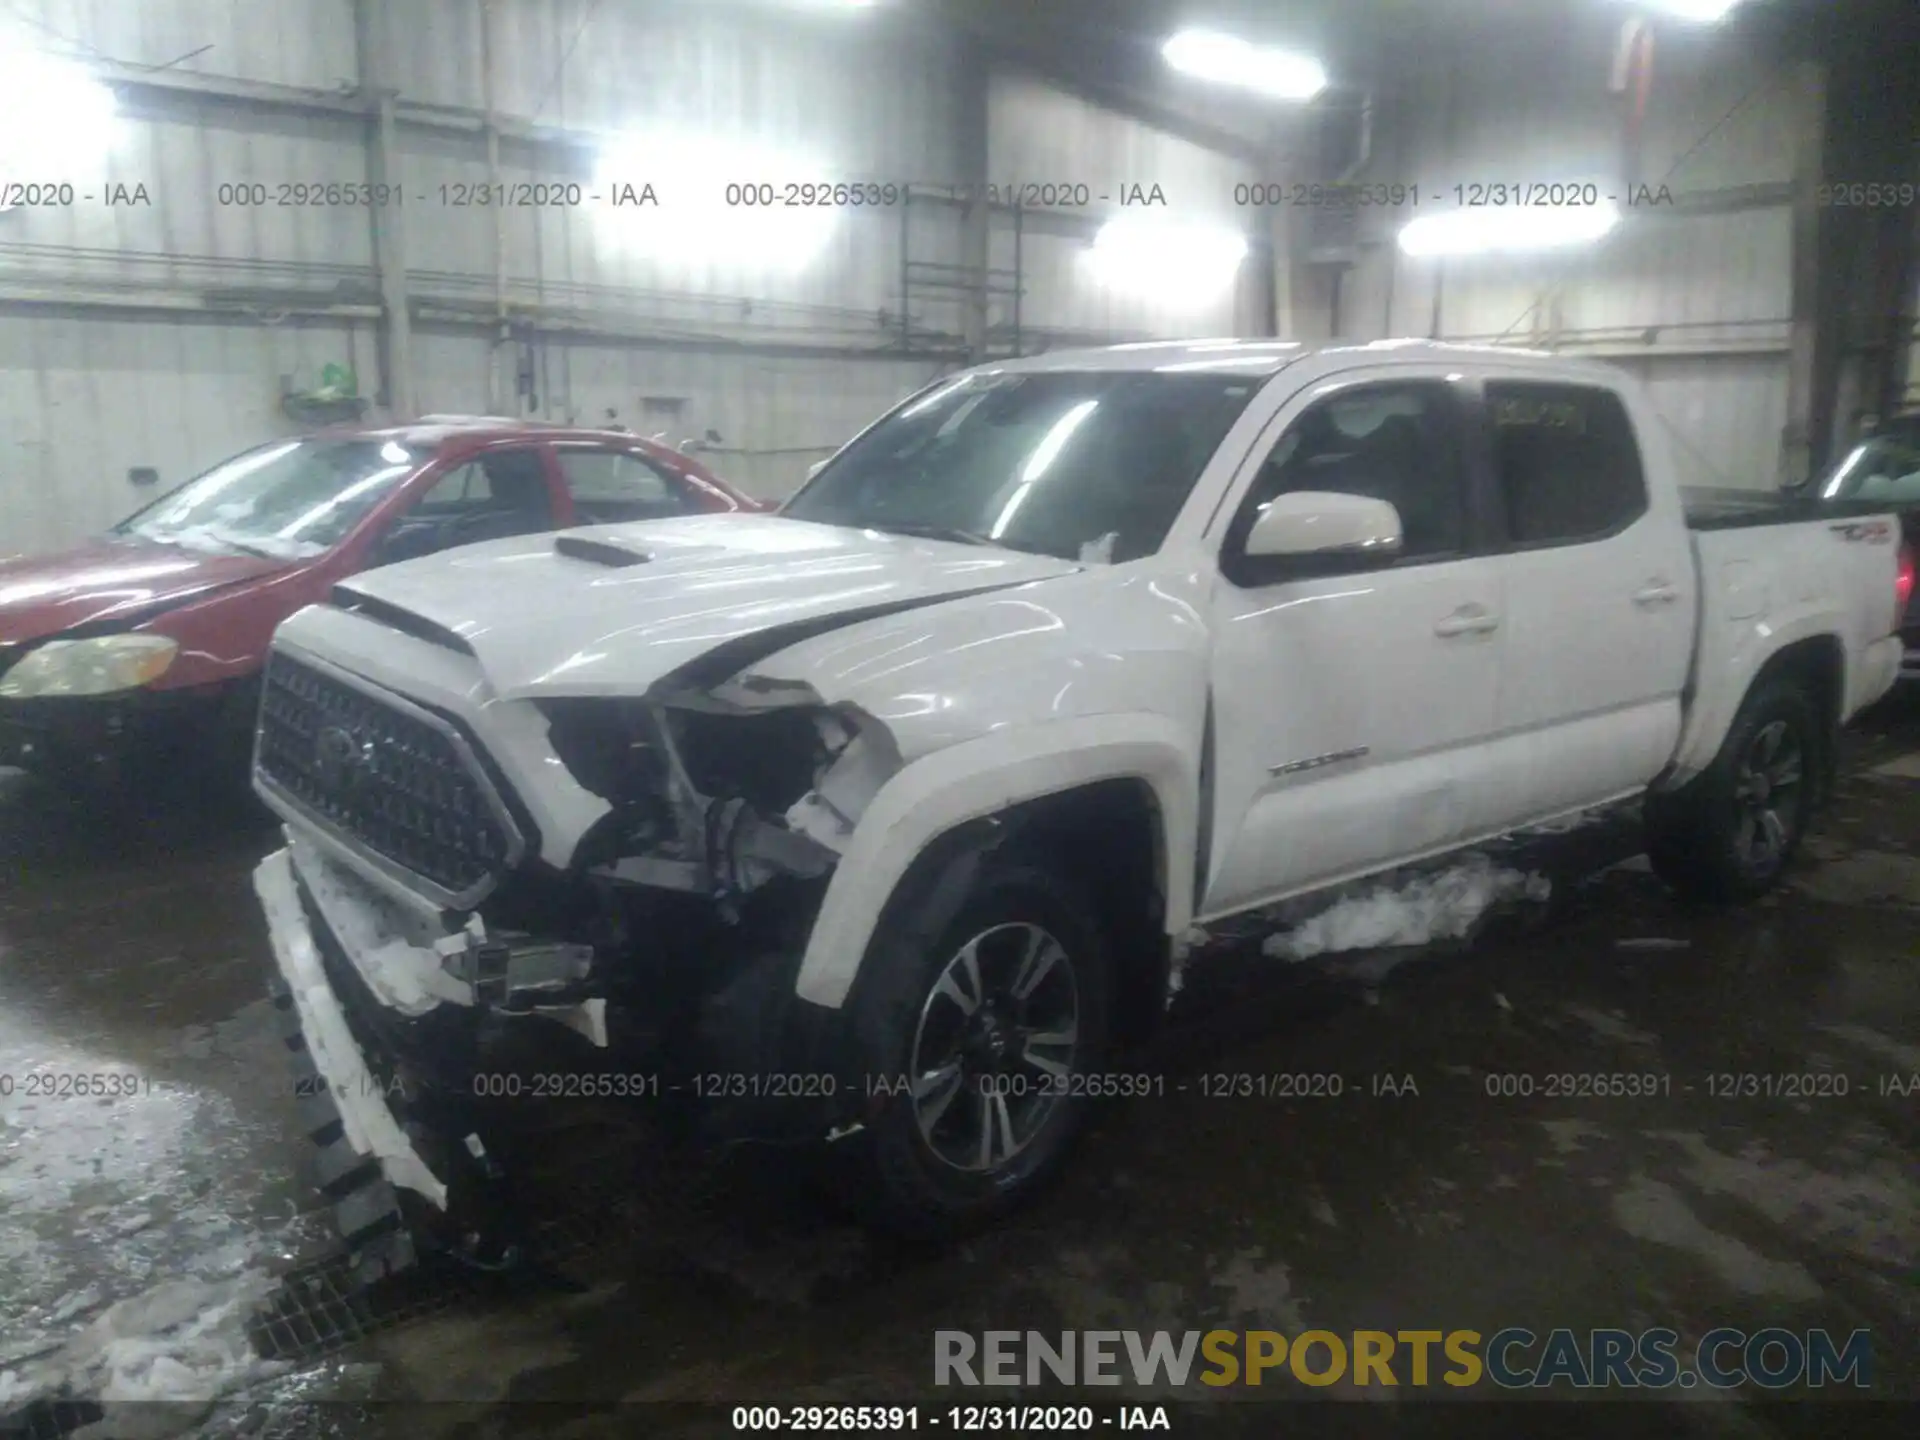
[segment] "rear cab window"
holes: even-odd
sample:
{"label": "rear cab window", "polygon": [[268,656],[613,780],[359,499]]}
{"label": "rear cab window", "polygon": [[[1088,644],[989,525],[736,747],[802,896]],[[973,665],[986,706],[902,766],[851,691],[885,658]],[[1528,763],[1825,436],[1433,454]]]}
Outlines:
{"label": "rear cab window", "polygon": [[1499,512],[1509,544],[1515,548],[1583,544],[1623,531],[1648,511],[1649,499],[1642,459],[1631,421],[1618,394],[1603,386],[1499,380],[1485,385],[1485,408],[1489,453]]}

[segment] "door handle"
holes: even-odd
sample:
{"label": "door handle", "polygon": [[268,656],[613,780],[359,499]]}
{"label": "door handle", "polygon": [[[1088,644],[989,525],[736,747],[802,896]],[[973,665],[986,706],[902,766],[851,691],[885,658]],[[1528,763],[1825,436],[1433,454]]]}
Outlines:
{"label": "door handle", "polygon": [[1434,633],[1444,639],[1468,635],[1489,633],[1497,630],[1500,622],[1497,616],[1478,605],[1468,605],[1441,619],[1434,625]]}
{"label": "door handle", "polygon": [[1653,580],[1632,596],[1634,604],[1644,608],[1668,604],[1679,598],[1679,589],[1665,580]]}

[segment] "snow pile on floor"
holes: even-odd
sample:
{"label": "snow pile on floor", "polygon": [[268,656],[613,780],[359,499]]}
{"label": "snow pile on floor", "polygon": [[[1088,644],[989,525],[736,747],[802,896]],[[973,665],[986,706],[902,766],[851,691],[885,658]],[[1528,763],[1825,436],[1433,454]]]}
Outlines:
{"label": "snow pile on floor", "polygon": [[164,1433],[199,1424],[207,1406],[269,1373],[246,1343],[246,1319],[267,1285],[263,1269],[312,1248],[319,1215],[282,1213],[291,1199],[279,1149],[287,1144],[277,1099],[244,1109],[216,1083],[230,1064],[238,1085],[285,1055],[264,999],[242,1017],[183,1033],[156,1072],[69,1041],[12,998],[0,1008],[0,1075],[58,1072],[116,1077],[124,1093],[93,1098],[28,1095],[23,1081],[0,1099],[0,1437],[12,1433],[19,1412],[38,1398],[106,1401],[115,1416],[110,1435]]}
{"label": "snow pile on floor", "polygon": [[[0,1416],[37,1400],[65,1395],[98,1401],[108,1413],[95,1434],[150,1433],[175,1433],[194,1424],[214,1401],[286,1369],[285,1363],[261,1360],[248,1340],[247,1321],[275,1284],[265,1272],[253,1268],[234,1276],[213,1280],[192,1277],[169,1280],[110,1306],[56,1351],[16,1369],[0,1371]],[[143,1406],[139,1414],[116,1417],[115,1404],[168,1401],[165,1407]]]}
{"label": "snow pile on floor", "polygon": [[1398,885],[1382,886],[1341,900],[1294,928],[1268,937],[1261,946],[1265,955],[1290,960],[1302,960],[1326,953],[1424,945],[1437,940],[1463,938],[1492,906],[1516,900],[1545,901],[1552,890],[1546,877],[1495,866],[1485,855],[1473,854],[1449,869],[1414,877]]}

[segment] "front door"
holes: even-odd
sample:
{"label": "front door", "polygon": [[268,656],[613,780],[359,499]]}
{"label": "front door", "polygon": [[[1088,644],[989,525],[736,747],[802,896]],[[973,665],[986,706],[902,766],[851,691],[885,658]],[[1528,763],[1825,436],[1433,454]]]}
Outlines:
{"label": "front door", "polygon": [[[1496,562],[1482,554],[1465,442],[1470,409],[1457,384],[1436,378],[1399,379],[1389,371],[1306,392],[1284,407],[1249,463],[1257,472],[1225,533],[1214,608],[1214,776],[1210,861],[1200,909],[1203,920],[1453,846],[1487,823],[1476,779],[1494,730],[1506,603]],[[1397,559],[1301,573],[1298,562],[1246,558],[1244,542],[1261,506],[1285,491],[1346,492],[1389,500],[1401,514],[1404,544]]]}

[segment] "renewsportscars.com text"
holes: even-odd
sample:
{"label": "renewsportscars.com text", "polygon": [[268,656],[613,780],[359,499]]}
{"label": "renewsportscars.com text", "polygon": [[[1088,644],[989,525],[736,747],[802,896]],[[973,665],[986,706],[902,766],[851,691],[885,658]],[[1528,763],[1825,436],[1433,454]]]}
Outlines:
{"label": "renewsportscars.com text", "polygon": [[1544,1333],[1511,1326],[1486,1335],[1474,1330],[1326,1331],[1069,1331],[936,1331],[933,1380],[937,1386],[1135,1385],[1140,1386],[1259,1386],[1265,1383],[1328,1386],[1345,1380],[1359,1386],[1546,1388],[1757,1388],[1770,1391],[1799,1386],[1872,1386],[1872,1343],[1865,1329],[1838,1338],[1825,1330],[1717,1328],[1688,1343],[1672,1328],[1555,1330]]}

